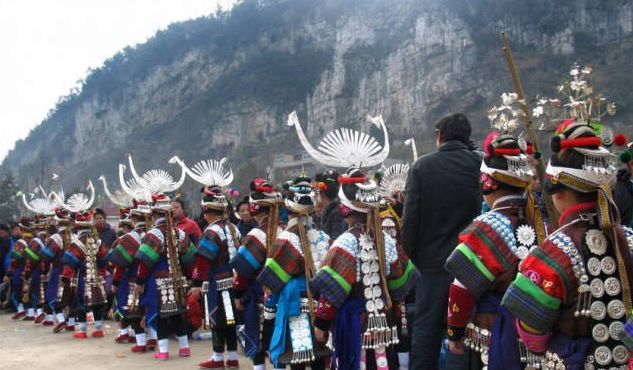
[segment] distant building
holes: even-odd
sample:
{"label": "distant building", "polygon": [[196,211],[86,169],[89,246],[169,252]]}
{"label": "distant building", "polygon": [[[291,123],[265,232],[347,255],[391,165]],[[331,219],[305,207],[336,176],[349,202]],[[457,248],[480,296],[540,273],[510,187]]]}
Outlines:
{"label": "distant building", "polygon": [[289,179],[301,174],[304,173],[308,176],[313,177],[317,171],[323,169],[323,166],[314,160],[312,158],[308,153],[302,152],[304,153],[292,154],[276,154],[273,160],[273,167],[275,179],[281,181]]}

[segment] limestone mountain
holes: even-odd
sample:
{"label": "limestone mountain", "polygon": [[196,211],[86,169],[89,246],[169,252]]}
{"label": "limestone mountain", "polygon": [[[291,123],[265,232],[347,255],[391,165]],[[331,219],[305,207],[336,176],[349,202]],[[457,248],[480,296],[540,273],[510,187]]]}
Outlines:
{"label": "limestone mountain", "polygon": [[245,0],[230,11],[171,25],[140,46],[126,47],[87,75],[79,92],[61,98],[48,117],[8,154],[2,165],[25,189],[47,181],[50,173],[58,173],[68,189],[104,174],[116,186],[118,163],[124,162],[126,153],[132,153],[139,172],[158,167],[178,175],[179,168],[166,162],[175,154],[191,165],[197,160],[227,155],[242,189],[249,178],[264,172],[275,154],[295,154],[300,148],[293,129],[285,125],[287,114],[296,109],[310,139],[315,143],[331,128],[344,126],[380,133],[364,120],[367,114],[382,114],[389,128],[393,157],[408,158],[408,150],[401,141],[414,135],[422,152],[431,148],[434,138],[432,123],[447,112],[462,111],[470,116],[479,139],[489,129],[484,110],[498,102],[500,93],[513,90],[501,49],[499,31],[507,31],[528,96],[552,93],[557,81],[566,78],[572,62],[593,64],[597,83],[619,106],[619,113],[609,122],[626,128],[633,112],[627,105],[633,97],[630,62],[633,58],[633,0]]}

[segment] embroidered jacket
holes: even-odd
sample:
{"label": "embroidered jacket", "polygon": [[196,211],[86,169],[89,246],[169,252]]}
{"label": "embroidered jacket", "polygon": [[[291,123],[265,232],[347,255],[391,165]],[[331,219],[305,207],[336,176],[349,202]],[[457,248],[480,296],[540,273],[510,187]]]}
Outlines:
{"label": "embroidered jacket", "polygon": [[25,256],[24,276],[28,278],[32,272],[37,270],[39,274],[41,273],[42,261],[40,254],[41,250],[45,247],[45,243],[43,239],[43,234],[35,237],[30,241],[24,250]]}
{"label": "embroidered jacket", "polygon": [[524,220],[526,200],[513,198],[500,202],[494,206],[497,210],[490,211],[476,218],[459,236],[460,243],[447,259],[445,268],[455,276],[455,281],[449,289],[448,310],[448,337],[453,340],[459,340],[463,334],[465,326],[469,321],[475,308],[475,303],[485,294],[489,293],[502,297],[511,281],[515,277],[520,259],[526,256],[537,243],[535,230]]}
{"label": "embroidered jacket", "polygon": [[114,247],[110,252],[108,256],[109,260],[113,263],[114,267],[112,278],[112,284],[118,286],[125,273],[128,269],[135,269],[136,267],[134,257],[140,247],[144,233],[142,229],[135,229],[125,234],[117,239]]}
{"label": "embroidered jacket", "polygon": [[[304,254],[300,239],[298,226],[299,218],[295,218],[290,221],[286,230],[279,234],[272,246],[272,249],[257,280],[274,293],[279,293],[291,278],[299,276],[303,277],[305,273],[305,263]],[[322,231],[311,228],[307,232],[307,236],[312,259],[315,269],[318,269],[324,259],[331,242],[330,238]]]}
{"label": "embroidered jacket", "polygon": [[[238,296],[242,293],[246,291],[250,282],[254,281],[261,271],[267,258],[268,254],[266,246],[266,239],[267,221],[265,218],[259,226],[252,229],[242,240],[242,244],[238,249],[236,255],[231,259],[230,264],[232,268],[236,271],[236,277],[234,280],[234,288]],[[282,231],[278,226],[277,235]]]}
{"label": "embroidered jacket", "polygon": [[64,244],[63,235],[60,233],[56,233],[51,236],[48,241],[46,245],[40,250],[40,255],[45,262],[53,264],[55,266],[61,265],[61,260],[64,253]]}
{"label": "embroidered jacket", "polygon": [[[616,334],[603,333],[599,325],[613,326],[615,322],[625,323],[627,316],[623,302],[632,299],[622,295],[631,284],[633,264],[630,254],[631,230],[617,225],[615,230],[618,243],[617,250],[609,237],[598,228],[595,219],[596,203],[584,203],[572,207],[562,214],[560,221],[561,228],[548,237],[542,246],[534,250],[520,263],[518,275],[505,294],[502,304],[523,324],[541,333],[561,333],[570,338],[593,338],[595,350],[594,357],[600,366],[614,365],[610,360],[602,364],[597,360],[617,359],[622,362],[622,356],[627,356],[625,349],[619,348],[616,355],[616,348],[623,343],[631,344],[625,331],[620,340],[615,338]],[[628,273],[628,281],[622,279],[622,265]],[[587,287],[581,300],[579,290],[581,285]],[[603,347],[609,347],[609,355],[605,356]]]}
{"label": "embroidered jacket", "polygon": [[[361,271],[360,246],[359,239],[361,235],[361,227],[354,227],[344,233],[335,240],[328,252],[320,268],[311,282],[311,286],[320,296],[316,314],[318,321],[314,324],[324,329],[329,329],[329,323],[334,317],[337,309],[349,298],[358,298],[362,296],[362,289],[354,289],[360,286],[362,276]],[[413,264],[402,250],[389,235],[383,232],[386,261],[385,270],[388,288],[393,302],[404,300],[416,281],[418,273]]]}
{"label": "embroidered jacket", "polygon": [[[157,269],[157,265],[161,258],[166,258],[167,252],[167,246],[165,238],[166,225],[164,220],[158,220],[153,228],[143,236],[141,245],[134,257],[140,261],[136,278],[139,284],[144,284],[151,271],[156,270],[157,273],[166,277],[168,264],[161,264],[162,267]],[[196,249],[182,230],[175,228],[174,229],[178,239],[176,245],[181,269],[183,276],[190,278]]]}
{"label": "embroidered jacket", "polygon": [[215,277],[209,276],[210,269],[220,267],[228,264],[231,258],[235,256],[237,252],[236,247],[236,240],[239,244],[241,237],[240,231],[234,225],[230,224],[225,220],[218,220],[210,225],[206,228],[199,243],[195,259],[195,265],[192,276],[193,286],[201,286],[203,282]]}
{"label": "embroidered jacket", "polygon": [[[87,232],[80,236],[73,235],[71,242],[62,257],[62,262],[64,266],[63,276],[68,279],[72,278],[78,271],[85,275],[86,250],[87,252],[85,243],[87,238]],[[97,267],[99,276],[105,277],[107,264],[107,248],[97,238],[97,242],[99,245],[96,257]]]}
{"label": "embroidered jacket", "polygon": [[25,263],[25,259],[26,249],[30,240],[20,239],[15,242],[11,251],[10,262],[9,268],[6,274],[9,277],[16,269],[23,268]]}

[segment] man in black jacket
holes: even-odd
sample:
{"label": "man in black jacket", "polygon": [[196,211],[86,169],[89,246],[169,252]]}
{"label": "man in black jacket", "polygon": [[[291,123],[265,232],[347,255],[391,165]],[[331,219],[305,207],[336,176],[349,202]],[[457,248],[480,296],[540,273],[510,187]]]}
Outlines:
{"label": "man in black jacket", "polygon": [[622,225],[629,226],[633,226],[633,180],[631,176],[633,173],[633,141],[627,145],[627,146],[619,155],[620,159],[626,167],[622,169],[618,172],[617,181],[613,193],[614,200],[620,213]]}
{"label": "man in black jacket", "polygon": [[[462,114],[452,114],[441,119],[435,125],[438,150],[419,158],[412,167],[406,185],[406,197],[402,227],[402,243],[404,249],[422,274],[422,279],[416,286],[415,315],[412,332],[412,348],[410,362],[410,369],[437,369],[441,342],[444,334],[447,309],[448,290],[453,278],[443,267],[447,258],[457,244],[458,234],[480,213],[482,198],[479,182],[480,168],[482,155],[475,151],[470,141],[471,126],[467,118]],[[466,368],[464,356],[457,357],[447,353],[447,369],[457,369]]]}

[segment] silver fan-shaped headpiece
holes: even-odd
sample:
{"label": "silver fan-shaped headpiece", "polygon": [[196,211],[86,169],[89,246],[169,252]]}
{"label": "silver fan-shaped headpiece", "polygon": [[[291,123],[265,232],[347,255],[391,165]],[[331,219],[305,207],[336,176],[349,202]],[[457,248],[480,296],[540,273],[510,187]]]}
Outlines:
{"label": "silver fan-shaped headpiece", "polygon": [[102,175],[97,179],[102,182],[103,186],[104,192],[110,201],[115,205],[119,207],[123,207],[123,208],[131,206],[134,198],[122,190],[118,190],[113,193],[111,193],[107,183],[106,176]]}
{"label": "silver fan-shaped headpiece", "polygon": [[[131,155],[128,153],[128,160],[133,178],[137,183],[151,194],[162,194],[175,191],[182,186],[186,177],[186,173],[183,169],[179,180],[174,180],[171,174],[161,169],[153,169],[146,172],[141,176],[139,176],[135,169]],[[172,158],[169,163],[175,163]]]}
{"label": "silver fan-shaped headpiece", "polygon": [[223,188],[229,186],[232,182],[234,178],[231,168],[226,165],[227,160],[225,157],[219,160],[211,159],[200,161],[194,164],[192,168],[188,168],[184,162],[178,156],[174,156],[169,162],[179,164],[182,168],[192,179],[206,187],[211,186],[218,186]]}
{"label": "silver fan-shaped headpiece", "polygon": [[59,195],[52,191],[52,195],[54,199],[61,204],[61,207],[71,212],[75,213],[80,212],[84,212],[91,208],[94,202],[95,198],[95,189],[93,183],[89,180],[87,188],[91,195],[86,195],[85,193],[81,192],[73,194],[66,199],[67,200],[62,200]]}
{"label": "silver fan-shaped headpiece", "polygon": [[409,171],[410,168],[408,164],[404,164],[398,163],[383,169],[383,173],[382,178],[380,182],[380,192],[383,197],[387,197],[397,192],[404,192]]}
{"label": "silver fan-shaped headpiece", "polygon": [[289,116],[287,126],[295,126],[298,136],[303,147],[315,160],[328,167],[348,168],[354,166],[372,167],[381,164],[387,157],[389,153],[389,139],[387,130],[384,121],[380,115],[376,117],[367,117],[368,121],[382,129],[384,136],[384,147],[380,145],[375,138],[365,133],[346,128],[337,129],[327,134],[320,142],[318,148],[315,148],[311,145],[301,127],[296,112],[292,112]]}
{"label": "silver fan-shaped headpiece", "polygon": [[56,201],[47,196],[46,191],[43,198],[33,198],[28,202],[24,193],[22,193],[22,201],[25,207],[30,211],[38,215],[51,216],[55,214],[55,208],[57,208],[58,204]]}

